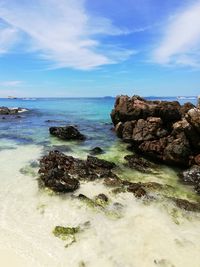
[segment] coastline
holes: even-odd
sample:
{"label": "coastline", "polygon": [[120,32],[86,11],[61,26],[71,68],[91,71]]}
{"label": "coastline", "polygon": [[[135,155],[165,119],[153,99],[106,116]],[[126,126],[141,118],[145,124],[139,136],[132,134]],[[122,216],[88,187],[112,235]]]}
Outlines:
{"label": "coastline", "polygon": [[[21,257],[19,265],[29,261],[29,266],[64,266],[70,262],[70,266],[105,266],[146,266],[150,267],[161,266],[169,266],[184,267],[193,262],[193,267],[199,267],[200,262],[198,257],[200,250],[199,214],[178,209],[168,198],[168,194],[175,197],[182,197],[194,201],[199,201],[199,198],[190,187],[180,184],[177,175],[178,170],[159,164],[156,169],[156,173],[145,174],[123,167],[124,156],[130,153],[126,149],[126,144],[115,138],[115,133],[110,131],[111,125],[102,124],[102,127],[98,129],[96,124],[86,134],[92,139],[92,133],[96,128],[95,140],[87,140],[84,144],[59,140],[55,137],[50,137],[47,144],[43,143],[47,138],[40,138],[43,142],[21,144],[14,142],[9,144],[13,149],[5,149],[1,151],[1,191],[0,195],[2,212],[1,216],[0,233],[1,240],[0,245],[1,250],[12,256],[12,251]],[[60,196],[49,191],[38,188],[38,165],[30,164],[36,162],[57,145],[57,149],[65,147],[65,154],[79,158],[86,159],[90,149],[99,143],[98,138],[108,138],[103,140],[102,144],[106,142],[111,143],[103,146],[106,153],[98,156],[98,158],[116,162],[122,170],[115,170],[120,178],[135,182],[156,182],[173,186],[174,190],[168,188],[165,192],[152,192],[151,197],[158,197],[158,200],[150,201],[136,198],[133,194],[126,192],[113,195],[112,188],[105,186],[102,180],[89,181],[81,181],[81,186],[76,192]],[[77,226],[82,225],[90,220],[90,226],[76,236],[78,241],[65,249],[66,242],[55,237],[52,232],[56,225],[69,226]],[[90,207],[73,197],[82,194],[91,199],[104,192],[108,197],[110,202],[108,207],[104,210],[94,207]],[[46,130],[50,124],[44,123],[46,115],[41,119]],[[27,120],[30,124],[30,118],[25,117],[20,120]],[[86,124],[82,124],[81,130],[85,133],[84,128]],[[103,128],[105,132],[104,135],[99,135]],[[90,119],[90,125],[94,121]],[[162,198],[165,193],[167,197]],[[21,125],[26,122],[21,121]],[[113,139],[113,144],[109,141]]]}

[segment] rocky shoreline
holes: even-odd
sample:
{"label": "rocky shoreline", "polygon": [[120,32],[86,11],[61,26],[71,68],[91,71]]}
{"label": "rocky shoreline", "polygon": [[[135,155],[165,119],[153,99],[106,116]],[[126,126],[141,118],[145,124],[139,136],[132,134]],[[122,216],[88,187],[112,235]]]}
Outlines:
{"label": "rocky shoreline", "polygon": [[115,106],[112,111],[111,116],[117,136],[130,145],[129,149],[136,153],[155,161],[184,168],[188,168],[188,170],[180,174],[183,182],[194,185],[196,192],[200,193],[200,114],[199,103],[196,108],[193,104],[188,103],[181,105],[176,101],[171,102],[163,101],[149,101],[137,96],[130,97],[126,96],[120,96],[116,98]]}
{"label": "rocky shoreline", "polygon": [[[124,157],[124,163],[121,165],[99,158],[93,155],[102,153],[101,148],[97,147],[90,151],[93,156],[89,155],[85,160],[66,155],[58,150],[51,151],[40,160],[39,177],[40,185],[48,188],[57,193],[67,193],[76,191],[80,187],[82,182],[96,181],[94,180],[103,181],[104,186],[112,188],[112,192],[115,194],[127,192],[132,193],[135,197],[150,200],[155,199],[155,194],[152,198],[152,192],[156,192],[158,198],[160,197],[159,192],[171,189],[169,185],[152,182],[135,182],[120,178],[118,174],[123,166],[130,169],[138,171],[145,174],[156,174],[156,163],[162,162],[184,168],[180,175],[182,182],[193,185],[196,192],[200,195],[200,137],[198,134],[200,131],[200,110],[188,102],[182,106],[177,102],[148,101],[137,96],[130,98],[126,96],[121,96],[116,99],[115,107],[111,114],[111,117],[114,124],[116,133],[122,140],[131,145],[128,150],[134,152]],[[62,127],[49,127],[50,134],[55,136],[62,140],[85,140],[86,138],[75,126],[66,126]],[[200,204],[197,202],[191,202],[187,200],[163,195],[177,206],[188,211],[200,211]],[[80,198],[93,203],[87,196],[81,195]],[[107,195],[102,194],[106,200]]]}
{"label": "rocky shoreline", "polygon": [[[58,150],[53,150],[40,159],[39,168],[39,184],[57,193],[72,193],[80,188],[82,182],[98,181],[102,181],[105,186],[110,188],[114,194],[127,192],[132,193],[136,198],[140,198],[148,200],[152,199],[152,192],[158,194],[161,191],[171,187],[167,184],[163,184],[155,182],[137,182],[131,181],[125,177],[122,180],[119,174],[125,168],[145,174],[149,174],[156,175],[158,164],[162,163],[181,167],[183,170],[179,175],[181,181],[186,184],[193,185],[196,192],[200,195],[200,111],[199,106],[195,107],[192,103],[187,103],[181,106],[178,102],[156,101],[149,101],[137,96],[130,97],[126,96],[121,96],[116,98],[115,106],[111,114],[112,121],[115,127],[115,131],[118,137],[129,146],[125,157],[123,163],[115,163],[96,157],[106,152],[100,147],[94,147],[88,150],[88,154],[85,160],[73,157],[62,153],[58,145]],[[86,136],[80,132],[77,126],[68,125],[64,126],[54,126],[49,128],[49,134],[63,141],[83,141],[88,140]],[[184,199],[169,197],[170,200],[178,206],[186,210],[195,211],[200,211],[200,207],[199,203],[194,203]],[[17,114],[25,110],[20,108],[12,109],[0,107],[0,115],[10,115]],[[105,199],[107,197],[102,191]],[[86,195],[83,199],[88,199]]]}

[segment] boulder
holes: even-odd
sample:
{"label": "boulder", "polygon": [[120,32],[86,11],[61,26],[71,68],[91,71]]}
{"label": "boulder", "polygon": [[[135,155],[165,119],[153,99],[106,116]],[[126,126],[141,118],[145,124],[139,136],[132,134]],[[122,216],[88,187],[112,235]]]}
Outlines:
{"label": "boulder", "polygon": [[115,125],[120,122],[133,121],[131,120],[145,119],[148,117],[159,117],[166,123],[173,122],[181,119],[182,116],[181,111],[181,105],[176,101],[171,102],[163,101],[148,101],[138,96],[129,97],[127,96],[118,96],[116,99],[115,106],[111,114],[111,117],[114,124]]}
{"label": "boulder", "polygon": [[43,157],[40,161],[40,167],[39,171],[40,175],[40,180],[44,186],[49,188],[56,192],[62,192],[64,193],[76,190],[79,186],[79,180],[93,180],[103,178],[112,178],[117,179],[117,176],[111,171],[115,167],[114,163],[99,159],[95,157],[88,156],[87,160],[82,160],[75,158],[71,156],[68,156],[58,151],[51,151],[48,155]]}
{"label": "boulder", "polygon": [[187,113],[186,116],[186,120],[194,127],[199,134],[200,134],[200,109],[196,108],[192,108],[194,109],[190,109]]}
{"label": "boulder", "polygon": [[85,140],[85,136],[79,132],[79,130],[73,126],[66,126],[64,127],[50,127],[49,130],[50,134],[55,136],[63,140]]}
{"label": "boulder", "polygon": [[185,183],[193,185],[198,184],[200,183],[200,166],[194,165],[192,167],[184,171],[180,174],[180,176],[183,182],[185,182]]}
{"label": "boulder", "polygon": [[198,165],[193,165],[192,167],[187,170],[183,171],[180,175],[181,180],[185,183],[191,185],[193,185],[195,190],[199,195],[200,193],[200,166]]}
{"label": "boulder", "polygon": [[200,154],[200,109],[196,108],[193,104],[187,103],[181,106],[178,101],[149,101],[138,96],[129,97],[127,96],[117,96],[114,108],[112,111],[111,116],[118,137],[120,138],[125,142],[130,143],[133,151],[145,156],[150,157],[154,160],[162,161],[167,164],[181,166],[189,166],[195,162],[199,162],[197,155]]}
{"label": "boulder", "polygon": [[162,122],[161,118],[155,117],[149,117],[145,120],[143,119],[139,119],[135,125],[135,126],[132,133],[132,137],[133,141],[138,142],[153,140],[154,140],[167,136],[168,133],[167,130],[163,129],[162,126]]}

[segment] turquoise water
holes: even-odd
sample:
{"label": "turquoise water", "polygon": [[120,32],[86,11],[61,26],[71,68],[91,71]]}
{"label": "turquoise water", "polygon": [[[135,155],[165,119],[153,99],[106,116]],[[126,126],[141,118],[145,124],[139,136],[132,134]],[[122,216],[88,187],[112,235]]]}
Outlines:
{"label": "turquoise water", "polygon": [[[30,143],[48,145],[51,141],[48,130],[50,126],[77,125],[82,133],[87,136],[87,141],[81,144],[84,146],[102,146],[107,147],[112,145],[116,140],[115,135],[111,129],[112,125],[110,117],[110,113],[114,105],[115,99],[110,97],[106,98],[52,98],[27,100],[19,99],[0,99],[0,106],[28,108],[28,112],[22,113],[20,119],[15,116],[6,116],[6,119],[2,119],[3,116],[0,117],[0,139],[5,139],[16,142],[18,144],[32,144]],[[158,98],[164,100],[176,100],[178,99],[170,97],[172,98]],[[196,99],[190,100],[196,105]],[[186,100],[181,100],[182,102],[186,102]],[[154,97],[149,99],[155,99]]]}
{"label": "turquoise water", "polygon": [[0,99],[0,106],[15,107],[20,107],[28,109],[28,111],[20,114],[21,118],[17,118],[17,116],[6,116],[6,119],[1,119],[5,116],[1,116],[0,121],[1,121],[0,128],[0,138],[11,140],[20,144],[29,144],[31,143],[48,145],[51,142],[48,129],[50,126],[77,125],[82,133],[87,136],[87,141],[81,144],[86,146],[91,145],[91,146],[100,145],[106,146],[115,141],[115,135],[111,130],[112,124],[111,126],[110,113],[114,103],[114,98],[71,98],[69,99],[39,99],[35,100],[9,99]]}
{"label": "turquoise water", "polygon": [[[56,99],[16,100],[0,99],[0,106],[29,108],[29,111],[20,114],[20,119],[15,116],[0,116],[0,211],[0,261],[3,266],[14,267],[78,267],[83,266],[94,267],[139,267],[200,267],[200,215],[181,211],[170,201],[169,197],[179,197],[191,200],[196,200],[196,195],[191,188],[181,185],[177,176],[177,171],[166,166],[158,165],[152,174],[145,174],[123,167],[123,157],[127,154],[126,145],[119,140],[111,129],[110,112],[114,104],[114,98],[99,98],[85,99]],[[58,195],[53,194],[47,190],[38,189],[38,168],[33,166],[47,151],[56,147],[64,149],[70,155],[86,158],[89,149],[96,145],[100,146],[107,152],[99,157],[115,161],[119,167],[115,171],[120,178],[136,182],[156,182],[169,185],[166,189],[156,192],[152,191],[150,200],[137,199],[130,193],[115,194],[110,187],[105,186],[100,178],[89,182],[81,181],[80,188],[72,194]],[[87,136],[87,140],[83,142],[70,142],[62,141],[49,135],[49,127],[62,125],[75,124]],[[55,226],[74,227],[85,227],[76,238],[76,242],[66,248],[66,241],[58,239],[52,232]],[[101,193],[107,194],[109,201],[108,206],[104,209],[90,207],[73,196],[83,194],[92,199]]]}

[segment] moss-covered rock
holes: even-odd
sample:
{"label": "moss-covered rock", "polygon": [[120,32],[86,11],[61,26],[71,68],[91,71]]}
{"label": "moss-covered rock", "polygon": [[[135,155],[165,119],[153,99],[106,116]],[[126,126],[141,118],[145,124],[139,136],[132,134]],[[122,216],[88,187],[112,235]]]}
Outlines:
{"label": "moss-covered rock", "polygon": [[53,234],[57,237],[63,240],[66,240],[69,236],[77,234],[79,231],[80,233],[80,227],[70,227],[56,226],[53,231]]}
{"label": "moss-covered rock", "polygon": [[81,228],[79,227],[70,227],[56,226],[53,231],[53,234],[60,239],[64,241],[68,241],[67,242],[65,246],[66,247],[70,246],[71,245],[75,242],[76,242],[76,234],[78,234],[81,230]]}

